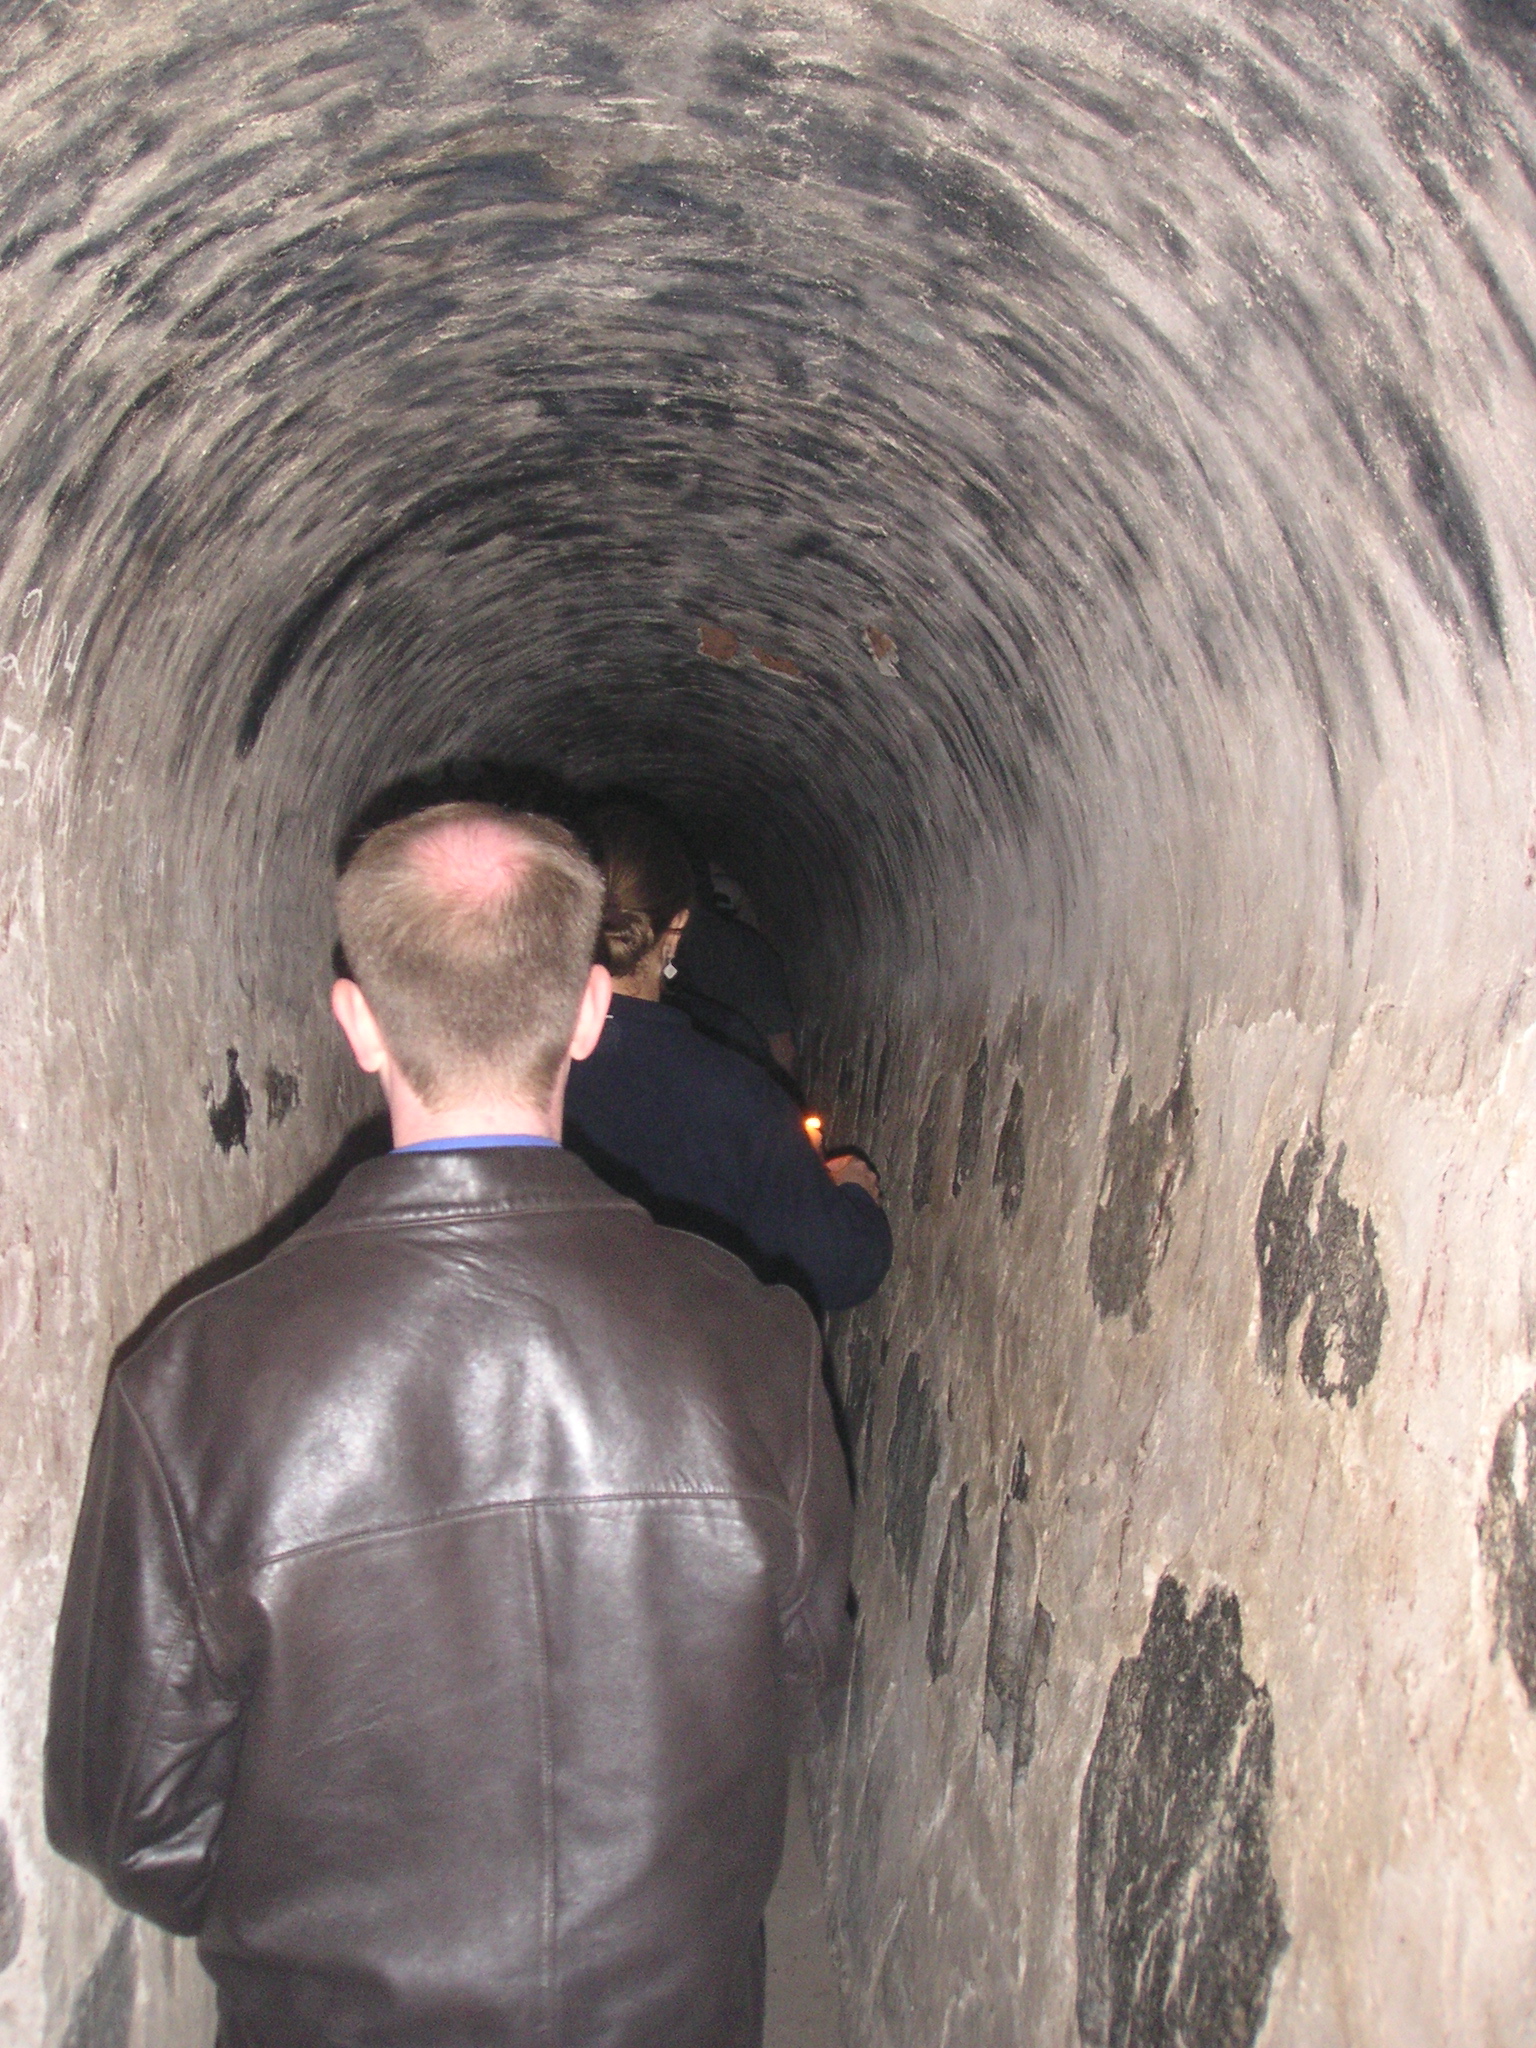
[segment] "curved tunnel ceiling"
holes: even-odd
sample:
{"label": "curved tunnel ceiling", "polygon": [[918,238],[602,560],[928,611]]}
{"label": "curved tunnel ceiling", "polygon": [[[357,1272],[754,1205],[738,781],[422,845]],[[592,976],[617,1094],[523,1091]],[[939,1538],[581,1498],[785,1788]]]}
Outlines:
{"label": "curved tunnel ceiling", "polygon": [[496,10],[441,6],[167,11],[100,34],[45,8],[19,29],[1,246],[13,360],[33,377],[3,426],[12,615],[40,591],[59,642],[47,699],[83,750],[83,789],[163,775],[222,815],[228,786],[254,846],[320,805],[326,825],[382,773],[434,753],[500,749],[577,774],[654,782],[750,875],[783,928],[910,961],[931,950],[952,882],[994,873],[1055,947],[1114,911],[1104,863],[1194,871],[1215,931],[1250,924],[1256,901],[1196,845],[1201,813],[1265,814],[1277,760],[1296,787],[1259,835],[1260,896],[1287,866],[1342,942],[1361,913],[1360,825],[1391,720],[1500,696],[1522,572],[1518,527],[1490,524],[1482,472],[1536,352],[1489,219],[1533,212],[1524,102],[1486,23],[1328,11],[1041,8],[962,26],[914,10],[577,6]]}

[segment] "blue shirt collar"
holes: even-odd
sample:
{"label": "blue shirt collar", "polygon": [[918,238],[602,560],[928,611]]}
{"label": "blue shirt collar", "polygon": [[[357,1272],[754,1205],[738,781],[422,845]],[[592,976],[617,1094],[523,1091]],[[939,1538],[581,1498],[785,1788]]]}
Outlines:
{"label": "blue shirt collar", "polygon": [[393,1147],[394,1151],[404,1153],[425,1153],[454,1151],[464,1149],[486,1149],[498,1147],[537,1147],[559,1149],[557,1141],[545,1136],[526,1134],[476,1134],[421,1141],[402,1146]]}

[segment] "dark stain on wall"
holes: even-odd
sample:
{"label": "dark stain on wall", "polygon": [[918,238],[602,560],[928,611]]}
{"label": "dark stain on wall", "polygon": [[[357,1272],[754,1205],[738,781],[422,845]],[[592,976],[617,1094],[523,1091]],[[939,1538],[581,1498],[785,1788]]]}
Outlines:
{"label": "dark stain on wall", "polygon": [[1484,1568],[1488,1575],[1496,1634],[1493,1654],[1501,1647],[1507,1651],[1531,1706],[1536,1707],[1536,1392],[1533,1388],[1512,1406],[1501,1422],[1494,1444],[1485,1500],[1478,1516],[1478,1534]]}
{"label": "dark stain on wall", "polygon": [[886,1873],[885,1817],[890,1791],[891,1768],[882,1747],[878,1745],[850,1799],[845,1789],[845,1823],[842,1837],[848,1846],[836,1910],[837,1927],[855,1957],[865,1969],[873,1959],[871,1951],[880,1924],[878,1911],[882,1878]]}
{"label": "dark stain on wall", "polygon": [[4,1822],[0,1820],[0,1972],[13,1964],[20,1947],[25,1919],[25,1902],[17,1878],[9,1834]]}
{"label": "dark stain on wall", "polygon": [[981,1148],[988,1083],[988,1044],[984,1038],[967,1074],[963,1099],[951,1193],[958,1196],[975,1171]]}
{"label": "dark stain on wall", "polygon": [[128,2048],[137,1986],[137,1954],[132,1920],[126,1915],[119,1920],[102,1953],[74,2000],[61,2048]]}
{"label": "dark stain on wall", "polygon": [[1171,1091],[1161,1106],[1132,1109],[1133,1092],[1130,1074],[1123,1079],[1112,1113],[1100,1193],[1090,1240],[1089,1271],[1092,1294],[1101,1318],[1129,1314],[1134,1330],[1146,1330],[1151,1317],[1146,1287],[1165,1256],[1173,1227],[1172,1199],[1192,1164],[1195,1110],[1187,1051]]}
{"label": "dark stain on wall", "polygon": [[864,1621],[861,1616],[855,1623],[853,1656],[847,1696],[847,1719],[850,1747],[862,1747],[870,1731],[868,1668],[868,1649]]}
{"label": "dark stain on wall", "polygon": [[866,1123],[869,1113],[870,1095],[874,1072],[875,1050],[874,1033],[872,1027],[864,1035],[858,1066],[855,1106],[857,1116],[861,1127]]}
{"label": "dark stain on wall", "polygon": [[1462,19],[1468,40],[1498,56],[1528,92],[1536,89],[1536,0],[1463,0]]}
{"label": "dark stain on wall", "polygon": [[931,1193],[939,1131],[945,1091],[945,1078],[941,1075],[933,1084],[925,1113],[918,1131],[911,1186],[911,1200],[914,1213],[920,1212],[927,1204]]}
{"label": "dark stain on wall", "polygon": [[886,1874],[885,1817],[891,1789],[891,1767],[888,1747],[874,1738],[876,1719],[874,1705],[884,1694],[878,1676],[872,1681],[866,1632],[862,1622],[856,1626],[847,1701],[846,1738],[838,1772],[838,1805],[843,1824],[839,1831],[842,1860],[839,1883],[828,1886],[827,1904],[829,1923],[835,1935],[847,1944],[850,1954],[869,1963],[869,1944],[877,1935],[879,1887]]}
{"label": "dark stain on wall", "polygon": [[1031,1473],[1027,1447],[1021,1439],[1017,1446],[1009,1480],[1009,1499],[1019,1503],[1028,1502],[1031,1483]]}
{"label": "dark stain on wall", "polygon": [[892,1051],[890,1040],[888,1038],[882,1048],[876,1073],[872,1114],[877,1120],[882,1113],[888,1084]]}
{"label": "dark stain on wall", "polygon": [[1014,1784],[1022,1777],[1034,1755],[1038,1695],[1046,1680],[1053,1635],[1053,1618],[1038,1599],[1038,1549],[1035,1533],[1018,1500],[1010,1493],[1001,1510],[993,1580],[986,1663],[983,1724]]}
{"label": "dark stain on wall", "polygon": [[1270,1695],[1243,1672],[1240,1607],[1235,1594],[1214,1587],[1190,1619],[1184,1587],[1167,1575],[1160,1582],[1141,1650],[1116,1670],[1080,1799],[1077,1900],[1078,2026],[1086,2048],[1128,2048],[1135,2043],[1184,2043],[1197,2048],[1250,2048],[1263,2024],[1273,1969],[1288,1940],[1270,1859],[1274,1732]]}
{"label": "dark stain on wall", "polygon": [[266,1119],[268,1126],[280,1125],[298,1106],[300,1099],[298,1075],[281,1069],[269,1062],[264,1073],[264,1088],[266,1099]]}
{"label": "dark stain on wall", "polygon": [[1013,1778],[1016,1785],[1032,1760],[1035,1751],[1039,1694],[1048,1680],[1050,1659],[1054,1637],[1054,1620],[1049,1610],[1037,1598],[1028,1649],[1021,1664],[1014,1735]]}
{"label": "dark stain on wall", "polygon": [[1342,1393],[1351,1406],[1377,1372],[1388,1305],[1376,1250],[1372,1218],[1344,1199],[1338,1189],[1346,1152],[1341,1144],[1323,1188],[1313,1240],[1313,1306],[1304,1335],[1300,1358],[1301,1377],[1312,1392],[1330,1399]]}
{"label": "dark stain on wall", "polygon": [[1340,1144],[1319,1192],[1318,1181],[1325,1154],[1323,1135],[1309,1126],[1285,1177],[1283,1144],[1277,1148],[1262,1194],[1254,1235],[1260,1286],[1260,1363],[1277,1380],[1284,1377],[1289,1331],[1310,1299],[1311,1307],[1298,1358],[1301,1379],[1313,1393],[1330,1400],[1342,1393],[1351,1407],[1378,1370],[1383,1330],[1389,1307],[1376,1250],[1373,1220],[1344,1198],[1340,1187],[1347,1149]]}
{"label": "dark stain on wall", "polygon": [[[856,1481],[862,1481],[866,1473],[877,1382],[875,1338],[869,1332],[855,1331],[848,1339],[842,1393],[842,1408],[848,1454]],[[879,1360],[882,1369],[888,1356],[889,1342],[887,1338],[879,1347]]]}
{"label": "dark stain on wall", "polygon": [[910,1598],[923,1540],[929,1493],[938,1472],[941,1454],[937,1420],[929,1391],[919,1372],[920,1354],[910,1353],[898,1388],[895,1413],[886,1455],[884,1527],[898,1571]]}
{"label": "dark stain on wall", "polygon": [[1284,1376],[1287,1334],[1305,1303],[1310,1285],[1312,1239],[1309,1216],[1324,1155],[1323,1136],[1309,1125],[1293,1157],[1289,1184],[1284,1173],[1284,1143],[1277,1147],[1261,1196],[1255,1232],[1260,1292],[1259,1362],[1278,1380]]}
{"label": "dark stain on wall", "polygon": [[239,1071],[237,1048],[229,1047],[226,1053],[228,1081],[223,1100],[215,1100],[212,1086],[205,1089],[210,1129],[215,1143],[227,1155],[237,1146],[247,1150],[247,1130],[252,1101],[250,1091]]}
{"label": "dark stain on wall", "polygon": [[951,1503],[937,1572],[925,1652],[931,1678],[936,1679],[951,1671],[960,1630],[969,1610],[968,1560],[969,1556],[968,1486],[963,1484]]}
{"label": "dark stain on wall", "polygon": [[994,1187],[1000,1191],[1001,1218],[1006,1222],[1012,1221],[1020,1206],[1024,1190],[1026,1163],[1026,1143],[1024,1127],[1024,1094],[1022,1083],[1015,1079],[999,1135],[992,1178]]}
{"label": "dark stain on wall", "polygon": [[1410,481],[1420,505],[1432,521],[1446,553],[1500,651],[1505,654],[1504,626],[1491,549],[1473,494],[1456,465],[1433,419],[1413,406],[1401,391],[1387,393],[1388,412],[1397,438],[1407,457]]}

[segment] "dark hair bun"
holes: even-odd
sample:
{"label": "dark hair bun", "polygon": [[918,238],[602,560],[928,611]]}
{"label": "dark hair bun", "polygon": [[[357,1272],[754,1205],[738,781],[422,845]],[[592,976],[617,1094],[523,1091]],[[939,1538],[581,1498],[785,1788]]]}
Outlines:
{"label": "dark hair bun", "polygon": [[589,819],[589,830],[605,879],[606,897],[595,957],[618,979],[630,976],[681,913],[691,909],[694,896],[693,870],[680,836],[665,815],[645,804],[612,802],[600,806]]}
{"label": "dark hair bun", "polygon": [[598,961],[616,977],[624,978],[632,972],[655,942],[657,934],[648,915],[642,910],[625,908],[610,898],[605,907],[598,938]]}

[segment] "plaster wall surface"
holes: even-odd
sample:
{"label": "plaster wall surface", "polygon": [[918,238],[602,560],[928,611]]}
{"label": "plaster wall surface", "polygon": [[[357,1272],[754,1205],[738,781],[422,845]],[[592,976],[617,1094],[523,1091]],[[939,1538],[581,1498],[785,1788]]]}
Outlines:
{"label": "plaster wall surface", "polygon": [[0,2031],[53,2048],[193,2048],[211,2033],[194,1960],[120,1919],[43,1845],[37,1779],[49,1636],[92,1418],[110,1355],[168,1287],[300,1192],[365,1108],[322,1018],[334,836],[369,789],[434,761],[494,752],[574,779],[648,782],[752,889],[794,965],[828,1123],[877,1153],[899,1238],[892,1280],[834,1339],[860,1478],[860,1657],[846,1712],[811,1774],[857,2044],[1529,2042],[1533,2037],[1536,1595],[1532,1090],[1536,849],[1530,488],[1536,433],[1536,39],[1515,6],[1070,6],[234,5],[202,5],[9,9],[0,191],[0,1062],[6,1680],[0,1714]]}

